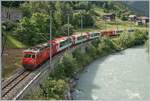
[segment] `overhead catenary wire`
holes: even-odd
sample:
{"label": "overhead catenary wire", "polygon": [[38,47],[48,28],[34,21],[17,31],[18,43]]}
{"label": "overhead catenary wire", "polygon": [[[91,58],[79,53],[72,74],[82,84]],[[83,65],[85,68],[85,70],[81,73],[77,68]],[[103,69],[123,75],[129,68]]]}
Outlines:
{"label": "overhead catenary wire", "polygon": [[52,60],[52,56],[51,49],[51,45],[52,33],[52,11],[51,9],[49,13],[50,13],[49,17],[50,15],[50,19],[49,22],[50,20],[49,24],[50,28],[49,33],[49,49],[50,53],[49,51],[50,59],[50,69],[52,65],[51,66]]}
{"label": "overhead catenary wire", "polygon": [[[83,21],[82,12],[80,10],[81,22],[80,21],[81,25],[80,24],[81,28],[81,37],[82,35],[83,25]],[[82,41],[81,44],[82,46]]]}
{"label": "overhead catenary wire", "polygon": [[48,40],[45,36],[40,33],[39,32],[40,37],[41,35],[45,41],[49,41]]}

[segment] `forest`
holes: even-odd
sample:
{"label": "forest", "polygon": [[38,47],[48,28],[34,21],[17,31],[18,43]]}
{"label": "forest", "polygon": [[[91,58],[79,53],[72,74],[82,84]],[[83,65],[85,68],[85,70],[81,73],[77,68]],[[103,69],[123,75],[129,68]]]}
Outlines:
{"label": "forest", "polygon": [[78,29],[93,28],[101,29],[100,27],[96,25],[96,23],[97,19],[102,18],[102,15],[99,15],[95,10],[96,7],[102,9],[104,13],[115,12],[118,18],[125,20],[127,20],[126,15],[125,17],[124,13],[129,12],[131,13],[127,7],[122,4],[118,2],[116,3],[109,1],[96,2],[92,1],[82,1],[84,2],[76,1],[68,1],[70,2],[62,1],[55,1],[49,2],[45,1],[33,2],[29,1],[25,2],[26,1],[16,2],[17,1],[9,2],[6,1],[2,2],[2,5],[9,8],[16,8],[21,9],[21,10],[23,14],[23,18],[18,21],[8,21],[3,23],[2,26],[2,31],[4,35],[8,34],[9,33],[20,41],[24,44],[30,47],[40,43],[49,40],[50,24],[50,20],[51,18],[52,28],[52,39],[56,37],[68,35],[67,31],[69,27],[69,35],[70,35],[74,32],[80,30]]}

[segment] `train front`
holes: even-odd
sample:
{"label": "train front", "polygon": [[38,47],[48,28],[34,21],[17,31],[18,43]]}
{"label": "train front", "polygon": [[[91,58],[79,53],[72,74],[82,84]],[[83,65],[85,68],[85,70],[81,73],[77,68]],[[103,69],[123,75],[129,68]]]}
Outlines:
{"label": "train front", "polygon": [[27,50],[26,49],[23,53],[22,64],[25,69],[29,70],[33,70],[37,67],[36,60],[36,54],[34,52]]}

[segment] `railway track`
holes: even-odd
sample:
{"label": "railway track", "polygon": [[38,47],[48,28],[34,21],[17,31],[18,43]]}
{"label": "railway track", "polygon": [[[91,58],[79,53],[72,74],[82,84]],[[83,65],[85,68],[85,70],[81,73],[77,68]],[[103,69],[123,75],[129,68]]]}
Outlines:
{"label": "railway track", "polygon": [[2,84],[2,91],[1,95],[2,99],[7,99],[7,97],[9,94],[12,95],[12,92],[16,89],[17,91],[17,84],[18,86],[21,82],[22,84],[22,81],[32,72],[26,71],[24,71],[22,72],[15,77],[8,81]]}
{"label": "railway track", "polygon": [[[49,65],[49,61],[48,61],[41,66],[35,71],[27,71],[24,69],[20,70],[17,74],[8,79],[3,81],[2,84],[1,90],[2,88],[1,98],[4,100],[10,100],[14,99],[16,100],[30,85],[35,80],[43,73],[45,72],[43,71],[46,71],[49,66],[48,63]],[[63,55],[63,51],[62,53],[60,53],[55,56],[54,56],[52,61],[53,61],[57,58]],[[52,69],[51,67],[50,70]]]}

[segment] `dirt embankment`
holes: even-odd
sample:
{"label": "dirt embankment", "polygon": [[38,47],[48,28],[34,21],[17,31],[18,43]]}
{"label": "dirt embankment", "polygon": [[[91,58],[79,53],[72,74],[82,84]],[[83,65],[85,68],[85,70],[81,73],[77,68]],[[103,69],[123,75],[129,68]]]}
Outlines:
{"label": "dirt embankment", "polygon": [[19,49],[5,48],[2,56],[2,77],[5,78],[9,77],[13,72],[14,71],[19,68],[22,68],[21,63],[21,59],[23,55],[22,53],[24,49]]}

